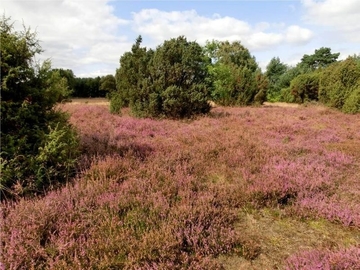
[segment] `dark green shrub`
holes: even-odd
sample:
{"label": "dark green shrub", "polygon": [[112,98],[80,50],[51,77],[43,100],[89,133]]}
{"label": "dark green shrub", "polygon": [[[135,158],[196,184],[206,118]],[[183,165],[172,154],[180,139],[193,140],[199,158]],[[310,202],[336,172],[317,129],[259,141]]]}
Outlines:
{"label": "dark green shrub", "polygon": [[281,89],[280,96],[280,101],[288,103],[294,103],[295,101],[295,96],[292,94],[291,89],[292,88],[289,87]]}
{"label": "dark green shrub", "polygon": [[290,91],[291,93],[294,97],[294,101],[298,103],[303,103],[306,101],[316,101],[318,100],[319,78],[319,73],[315,72],[311,72],[313,73],[308,73],[302,74],[294,78],[291,82],[290,87]]}
{"label": "dark green shrub", "polygon": [[319,101],[320,101],[328,106],[332,107],[348,112],[355,112],[358,106],[357,101],[357,90],[360,86],[360,68],[356,61],[353,57],[346,58],[346,60],[334,63],[322,71],[320,76],[319,95]]}
{"label": "dark green shrub", "polygon": [[56,103],[66,98],[70,92],[67,86],[66,78],[61,77],[59,71],[52,71],[49,62],[45,62],[40,66],[35,64],[34,58],[41,50],[35,34],[26,29],[22,32],[15,32],[12,25],[7,18],[2,18],[1,23],[1,141],[1,173],[0,192],[4,195],[20,195],[28,193],[40,193],[54,183],[64,181],[73,173],[77,152],[77,135],[71,127],[65,114],[55,109]]}
{"label": "dark green shrub", "polygon": [[360,84],[358,84],[356,88],[352,90],[350,95],[346,99],[344,104],[342,108],[342,111],[346,113],[359,113],[360,111]]}
{"label": "dark green shrub", "polygon": [[268,65],[267,64],[265,75],[268,79],[269,84],[267,93],[267,97],[266,97],[268,101],[273,102],[280,101],[281,92],[280,77],[287,72],[288,68],[285,64],[281,62],[279,57],[276,57],[272,58]]}
{"label": "dark green shrub", "polygon": [[121,109],[123,106],[123,101],[121,97],[120,93],[116,92],[112,92],[114,93],[109,94],[110,100],[110,112],[114,114],[121,114]]}
{"label": "dark green shrub", "polygon": [[117,71],[116,78],[118,94],[111,99],[111,103],[115,102],[123,106],[129,105],[133,114],[142,117],[162,117],[181,118],[203,113],[207,113],[210,109],[208,102],[209,94],[209,89],[206,83],[207,74],[206,61],[201,47],[195,42],[188,42],[185,37],[180,37],[166,41],[154,51],[139,47],[142,41],[140,36],[133,47],[131,52],[125,53],[120,60],[120,67]]}

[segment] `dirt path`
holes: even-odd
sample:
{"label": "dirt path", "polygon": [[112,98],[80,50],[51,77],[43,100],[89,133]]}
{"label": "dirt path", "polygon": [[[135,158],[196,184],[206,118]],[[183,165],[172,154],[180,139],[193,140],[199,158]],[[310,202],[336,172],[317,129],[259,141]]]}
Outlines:
{"label": "dirt path", "polygon": [[296,108],[300,106],[300,104],[291,103],[279,102],[275,102],[273,103],[269,102],[265,102],[264,101],[263,106],[268,107],[291,107]]}
{"label": "dirt path", "polygon": [[[105,98],[73,98],[70,104],[76,105],[79,104],[100,105],[109,105],[109,100],[108,100]],[[296,108],[300,107],[300,104],[291,103],[279,102],[273,102],[275,103],[268,102],[264,102],[263,105],[265,107],[289,107]],[[217,106],[214,102],[210,101],[210,105],[213,107],[217,107]]]}

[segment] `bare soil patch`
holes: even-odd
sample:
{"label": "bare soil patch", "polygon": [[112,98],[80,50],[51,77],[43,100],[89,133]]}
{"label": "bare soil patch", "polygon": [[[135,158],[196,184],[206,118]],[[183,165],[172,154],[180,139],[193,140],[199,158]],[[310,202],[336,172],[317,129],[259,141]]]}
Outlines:
{"label": "bare soil patch", "polygon": [[279,102],[275,102],[273,103],[269,102],[265,102],[264,101],[263,106],[268,107],[290,107],[295,108],[300,107],[300,104],[291,103]]}

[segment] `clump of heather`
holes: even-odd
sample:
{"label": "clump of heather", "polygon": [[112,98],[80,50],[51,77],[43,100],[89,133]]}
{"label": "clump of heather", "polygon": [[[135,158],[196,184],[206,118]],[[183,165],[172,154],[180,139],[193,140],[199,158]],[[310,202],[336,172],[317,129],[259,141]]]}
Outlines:
{"label": "clump of heather", "polygon": [[[87,163],[77,178],[60,189],[52,191],[42,197],[2,203],[3,217],[0,233],[2,244],[2,259],[5,269],[219,269],[223,267],[217,258],[221,255],[237,254],[251,261],[261,258],[262,251],[261,244],[239,230],[237,226],[243,209],[269,207],[281,208],[289,217],[324,218],[341,225],[359,228],[360,220],[358,175],[360,167],[360,122],[357,115],[345,115],[335,111],[315,107],[285,108],[216,108],[207,116],[182,121],[133,118],[125,113],[121,116],[111,114],[105,106],[74,105],[66,104],[62,108],[71,114],[71,123],[78,128],[84,159]],[[354,254],[349,248],[342,253]]]}
{"label": "clump of heather", "polygon": [[360,261],[360,247],[352,247],[350,248],[331,251],[329,250],[319,250],[317,249],[298,253],[289,257],[286,262],[287,266],[286,269],[291,270],[306,270],[321,269],[325,270],[336,269],[359,269]]}

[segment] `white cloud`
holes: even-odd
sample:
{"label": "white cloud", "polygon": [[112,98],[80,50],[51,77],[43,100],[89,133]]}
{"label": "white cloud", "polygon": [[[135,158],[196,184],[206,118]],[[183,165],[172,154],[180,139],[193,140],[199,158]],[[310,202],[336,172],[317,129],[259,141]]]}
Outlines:
{"label": "white cloud", "polygon": [[360,42],[360,25],[359,21],[360,15],[360,0],[325,0],[321,1],[315,0],[302,0],[302,3],[305,9],[306,13],[304,18],[307,22],[336,29],[337,31],[337,35],[345,38],[351,42]]}
{"label": "white cloud", "polygon": [[[252,54],[263,53],[273,54],[273,50],[296,44],[301,45],[308,43],[312,40],[313,34],[310,30],[298,25],[289,26],[284,22],[269,22],[261,20],[256,23],[250,23],[241,19],[217,14],[206,16],[201,15],[194,10],[168,12],[157,9],[143,9],[138,12],[133,12],[129,20],[122,19],[115,15],[111,0],[58,0],[54,1],[48,0],[2,0],[0,4],[0,11],[5,11],[5,16],[9,16],[18,21],[17,27],[21,25],[23,19],[25,26],[31,26],[32,30],[36,30],[42,46],[45,51],[41,56],[40,61],[49,57],[52,61],[52,67],[72,69],[77,76],[89,76],[113,74],[119,66],[119,57],[131,49],[135,36],[139,34],[143,35],[145,46],[154,47],[160,44],[165,40],[183,35],[190,40],[195,40],[202,45],[208,40],[212,39],[233,41],[239,40],[249,49]],[[307,1],[310,5],[313,1]]]}
{"label": "white cloud", "polygon": [[251,29],[250,25],[246,22],[229,17],[221,17],[220,15],[216,14],[211,18],[201,16],[194,10],[178,12],[180,11],[166,12],[155,9],[144,9],[137,13],[133,13],[133,19],[134,23],[133,27],[134,31],[151,37],[156,44],[161,44],[164,40],[182,35],[186,36],[190,40],[196,40],[201,43],[203,43],[208,39],[226,39],[230,40],[230,37],[240,39],[250,33]]}
{"label": "white cloud", "polygon": [[269,22],[260,22],[252,26],[247,22],[231,17],[215,14],[211,17],[205,17],[198,14],[195,10],[185,11],[166,12],[155,9],[144,9],[137,13],[132,13],[134,22],[133,29],[140,34],[149,36],[153,39],[153,43],[158,44],[162,43],[164,40],[182,35],[186,36],[190,40],[195,40],[202,44],[207,40],[215,39],[232,41],[239,40],[251,51],[255,51],[268,50],[275,46],[285,43],[294,44],[304,44],[310,41],[313,35],[310,30],[296,26],[291,26],[286,29],[283,23],[270,24]]}
{"label": "white cloud", "polygon": [[285,40],[290,43],[293,44],[298,45],[302,45],[307,43],[312,39],[313,35],[312,31],[308,29],[300,27],[296,25],[292,25],[288,27],[287,28],[285,34]]}
{"label": "white cloud", "polygon": [[31,26],[32,30],[37,32],[37,37],[40,39],[42,48],[46,51],[40,57],[40,59],[50,58],[54,67],[74,69],[75,75],[90,66],[101,63],[106,65],[118,62],[120,55],[131,47],[132,40],[129,42],[125,36],[116,35],[121,27],[125,27],[128,23],[127,21],[117,17],[113,13],[113,8],[104,0],[80,1],[73,0],[51,1],[29,1],[14,0],[10,1],[3,1],[0,8],[4,10],[6,16],[11,16],[12,20],[16,20],[18,29],[21,25],[23,19],[24,26]]}

